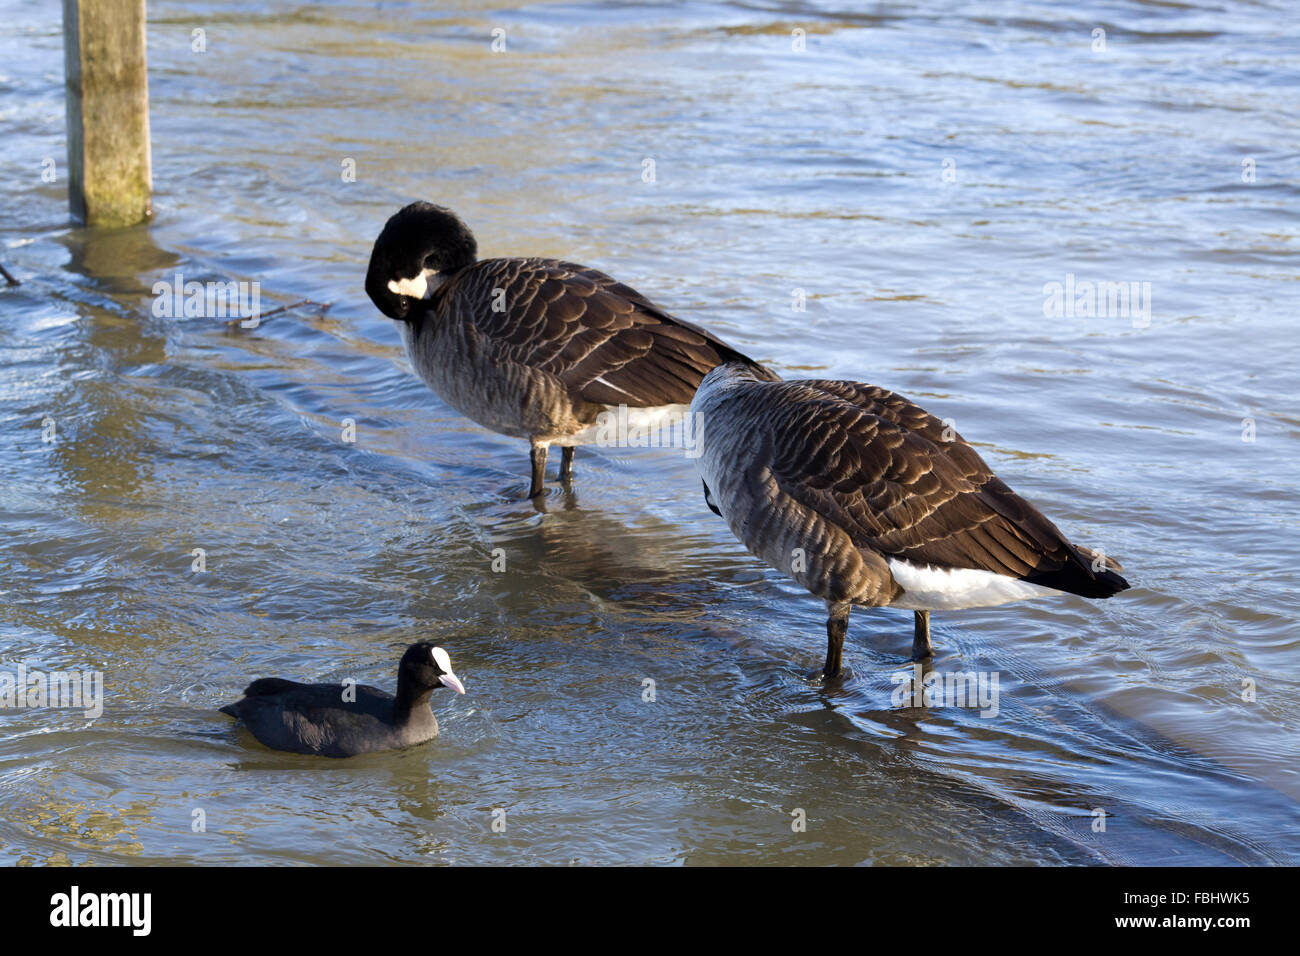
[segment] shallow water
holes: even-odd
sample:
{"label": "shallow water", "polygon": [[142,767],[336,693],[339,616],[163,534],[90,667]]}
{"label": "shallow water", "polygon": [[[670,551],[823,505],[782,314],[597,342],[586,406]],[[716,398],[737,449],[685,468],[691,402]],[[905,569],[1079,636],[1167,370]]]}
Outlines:
{"label": "shallow water", "polygon": [[[155,215],[152,226],[97,234],[68,225],[58,5],[0,0],[0,155],[8,172],[0,259],[24,284],[0,291],[0,668],[102,670],[108,688],[102,717],[51,709],[0,711],[0,858],[11,863],[1300,863],[1300,673],[1295,580],[1300,402],[1296,396],[1297,81],[1300,53],[1285,4],[1039,3],[872,5],[870,14],[828,3],[550,4],[313,4],[249,16],[238,3],[149,4]],[[582,449],[571,494],[553,484],[544,516],[525,501],[527,449],[457,417],[409,374],[393,327],[361,290],[370,244],[387,215],[414,197],[444,202],[468,219],[484,255],[552,254],[602,268],[790,375],[858,378],[897,389],[954,423],[1005,479],[1077,539],[1121,558],[1134,590],[1104,603],[1067,598],[935,616],[936,669],[998,672],[998,716],[963,707],[894,708],[892,676],[908,672],[911,614],[856,610],[844,656],[852,678],[832,693],[810,678],[824,650],[822,605],[747,555],[704,505],[692,464],[678,450]],[[402,646],[422,637],[447,646],[469,694],[435,696],[441,739],[411,751],[332,762],[265,751],[216,710],[257,674],[389,684]],[[175,275],[261,282],[264,308],[313,299],[248,331],[216,319],[155,317],[152,286]],[[1150,316],[1044,317],[1044,285],[1076,279],[1150,282]],[[206,30],[207,52],[191,52],[192,29]]]}

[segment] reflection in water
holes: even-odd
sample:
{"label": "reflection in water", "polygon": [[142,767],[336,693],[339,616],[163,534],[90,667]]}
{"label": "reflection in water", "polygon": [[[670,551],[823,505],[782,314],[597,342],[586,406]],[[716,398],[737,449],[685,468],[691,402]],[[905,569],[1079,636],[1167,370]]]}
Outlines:
{"label": "reflection in water", "polygon": [[[81,492],[74,498],[85,522],[111,524],[120,509],[147,503],[151,497],[147,485],[156,451],[151,440],[154,395],[122,386],[122,376],[152,377],[148,368],[166,362],[165,340],[161,331],[150,332],[141,317],[150,314],[143,275],[172,266],[180,258],[156,247],[146,226],[117,230],[78,229],[62,239],[72,255],[65,269],[73,275],[72,284],[86,291],[69,303],[82,314],[77,341],[60,346],[58,364],[66,381],[52,415],[64,440],[54,442],[50,451],[63,487]],[[94,356],[93,369],[85,369],[87,355]]]}
{"label": "reflection in water", "polygon": [[[363,6],[233,17],[221,1],[200,11],[226,23],[227,42],[198,60],[188,52],[188,19],[150,7],[157,218],[150,226],[108,233],[68,227],[62,184],[15,183],[0,234],[21,287],[0,287],[0,664],[103,670],[108,702],[97,722],[71,711],[0,711],[0,846],[9,862],[408,863],[1295,863],[1300,857],[1294,566],[1297,412],[1280,350],[1294,298],[1288,247],[1297,187],[1283,178],[1275,106],[1256,94],[1300,67],[1244,5],[1209,11],[1125,3],[1131,57],[1095,58],[1071,22],[1028,3],[996,26],[938,6],[860,16],[804,2],[774,13],[725,3],[657,9],[584,2],[456,11],[420,2],[405,10],[401,35]],[[1082,542],[1104,542],[1126,565],[1135,590],[1109,602],[1050,601],[934,616],[935,672],[997,674],[998,708],[895,706],[895,674],[909,678],[910,614],[855,612],[844,654],[850,677],[833,689],[814,681],[824,647],[820,604],[749,557],[704,505],[692,463],[670,450],[582,448],[571,488],[550,482],[543,510],[523,500],[525,449],[443,408],[404,365],[394,325],[373,311],[360,285],[371,239],[393,209],[416,197],[447,203],[472,223],[485,254],[553,255],[599,266],[784,372],[874,380],[953,418],[1000,474]],[[427,636],[450,649],[469,693],[439,709],[440,739],[406,752],[327,762],[266,751],[214,710],[260,674],[388,683],[400,649]],[[15,33],[0,39],[12,158],[62,154],[58,14],[21,0],[0,0]],[[311,298],[251,330],[210,319],[153,317],[151,286],[174,276],[261,282],[266,307]],[[1043,287],[1069,276],[1151,283],[1151,322],[1043,314]],[[1260,175],[1248,185],[1227,143],[1248,143]],[[509,54],[493,55],[484,40],[497,18],[509,22]],[[794,20],[807,30],[802,53],[789,46]]]}

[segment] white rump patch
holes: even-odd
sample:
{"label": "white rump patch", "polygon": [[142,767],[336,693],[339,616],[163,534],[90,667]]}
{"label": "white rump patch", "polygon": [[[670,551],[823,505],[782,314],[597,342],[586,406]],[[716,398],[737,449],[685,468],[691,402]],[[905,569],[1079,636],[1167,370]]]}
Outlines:
{"label": "white rump patch", "polygon": [[[614,447],[675,447],[658,437],[664,431],[682,427],[690,415],[690,406],[683,403],[659,406],[604,406],[596,424],[587,427],[571,436],[555,439],[557,445],[586,445],[593,444]],[[602,378],[595,379],[609,385]]]}
{"label": "white rump patch", "polygon": [[889,558],[888,564],[895,579],[905,592],[889,606],[912,610],[954,610],[998,605],[1014,601],[1061,594],[1065,592],[988,571],[965,569],[949,569],[915,564],[901,559]]}
{"label": "white rump patch", "polygon": [[[433,270],[426,269],[412,279],[389,280],[388,289],[395,294],[420,299],[425,298],[440,286],[443,280],[440,275]],[[430,283],[431,276],[434,281]]]}
{"label": "white rump patch", "polygon": [[451,673],[452,670],[448,653],[442,647],[433,647],[431,650],[431,656],[436,665],[445,673]]}

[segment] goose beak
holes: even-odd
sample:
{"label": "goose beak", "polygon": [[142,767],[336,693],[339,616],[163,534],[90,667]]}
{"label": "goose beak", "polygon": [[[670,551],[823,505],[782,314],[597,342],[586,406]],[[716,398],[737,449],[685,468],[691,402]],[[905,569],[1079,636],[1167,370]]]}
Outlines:
{"label": "goose beak", "polygon": [[450,672],[439,675],[439,679],[442,684],[455,690],[460,694],[465,694],[465,689],[459,678]]}

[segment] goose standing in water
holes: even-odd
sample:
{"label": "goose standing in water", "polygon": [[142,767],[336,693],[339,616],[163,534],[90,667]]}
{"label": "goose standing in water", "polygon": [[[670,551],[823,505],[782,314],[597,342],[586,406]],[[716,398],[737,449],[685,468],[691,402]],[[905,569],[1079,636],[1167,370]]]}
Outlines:
{"label": "goose standing in water", "polygon": [[373,245],[365,291],[383,314],[399,321],[407,355],[423,381],[454,409],[486,428],[530,441],[532,471],[529,498],[542,495],[548,446],[562,445],[561,479],[571,478],[574,447],[598,441],[600,413],[626,406],[628,428],[649,429],[683,414],[704,375],[722,361],[746,358],[707,331],[669,315],[633,289],[592,268],[546,258],[497,258],[478,261],[475,237],[450,209],[415,201],[392,216]]}
{"label": "goose standing in water", "polygon": [[856,382],[812,380],[772,381],[769,372],[729,362],[707,374],[690,407],[700,418],[701,454],[696,460],[702,475],[706,502],[749,550],[826,601],[828,650],[823,673],[828,680],[840,673],[842,648],[851,606],[895,606],[915,611],[913,655],[918,659],[931,655],[929,611],[987,606],[1064,592],[1103,599],[1129,587],[1113,559],[1070,543],[1053,523],[996,477],[972,447],[937,418],[892,391]]}

